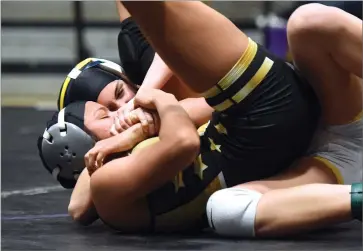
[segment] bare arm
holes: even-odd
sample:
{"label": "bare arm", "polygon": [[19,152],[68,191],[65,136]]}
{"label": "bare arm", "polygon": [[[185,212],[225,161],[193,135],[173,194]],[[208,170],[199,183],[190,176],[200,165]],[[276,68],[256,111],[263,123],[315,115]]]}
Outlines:
{"label": "bare arm", "polygon": [[[78,179],[75,187],[72,193],[70,201],[68,208],[68,212],[75,221],[83,225],[88,225],[99,219],[93,203],[91,194],[90,185],[90,176],[86,167],[82,172]],[[112,137],[114,140],[107,144],[112,147],[116,147],[118,152],[123,152],[132,149],[136,144],[145,139],[141,124],[139,123],[128,129],[122,133]],[[111,153],[115,152],[115,150],[110,152]],[[110,140],[112,138],[104,140]],[[107,156],[110,153],[106,153]],[[113,146],[112,144],[117,144]]]}
{"label": "bare arm", "polygon": [[179,103],[187,113],[197,128],[203,125],[208,122],[211,118],[214,109],[208,105],[204,98],[190,98],[179,101]]}
{"label": "bare arm", "polygon": [[[92,175],[91,182],[92,194],[96,205],[102,204],[103,209],[111,212],[115,199],[119,203],[127,205],[140,198],[142,198],[156,188],[173,179],[177,173],[194,161],[199,149],[199,137],[195,128],[189,117],[173,96],[165,93],[154,98],[155,105],[161,120],[161,124],[159,136],[160,141],[148,147],[141,149],[129,156],[108,163],[98,170]],[[104,197],[106,193],[108,198]]]}
{"label": "bare arm", "polygon": [[142,85],[141,84],[140,90],[149,89],[151,88],[156,89],[161,89],[168,81],[173,75],[173,73],[170,69],[159,56],[156,52],[152,63],[146,75]]}
{"label": "bare arm", "polygon": [[75,221],[83,225],[91,225],[94,221],[98,219],[98,216],[93,203],[91,195],[90,184],[90,177],[86,168],[85,168],[80,175],[78,179],[75,187],[72,193],[70,201],[68,208],[68,213],[73,219]]}

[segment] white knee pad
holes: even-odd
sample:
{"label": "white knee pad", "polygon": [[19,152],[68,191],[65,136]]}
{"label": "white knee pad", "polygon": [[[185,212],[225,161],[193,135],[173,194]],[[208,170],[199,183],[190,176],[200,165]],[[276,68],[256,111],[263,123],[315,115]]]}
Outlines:
{"label": "white knee pad", "polygon": [[217,233],[223,236],[236,237],[252,237],[256,234],[254,232],[256,209],[257,211],[257,205],[262,195],[262,194],[255,191],[242,188],[228,188],[226,189],[220,190],[211,195],[207,204],[207,214],[209,226]]}

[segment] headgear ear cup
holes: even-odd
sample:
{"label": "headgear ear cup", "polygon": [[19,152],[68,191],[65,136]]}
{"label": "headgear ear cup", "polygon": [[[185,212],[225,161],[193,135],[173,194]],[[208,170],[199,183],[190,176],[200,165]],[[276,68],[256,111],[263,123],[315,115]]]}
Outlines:
{"label": "headgear ear cup", "polygon": [[72,111],[67,111],[67,117],[73,117],[73,119],[67,119],[65,114],[68,107],[62,110],[58,113],[57,120],[45,130],[42,136],[38,140],[38,148],[40,157],[44,166],[60,183],[64,188],[73,188],[75,185],[79,175],[85,167],[84,160],[84,155],[95,145],[95,140],[83,130],[83,121],[84,111],[82,111],[85,102],[78,102],[70,105]]}

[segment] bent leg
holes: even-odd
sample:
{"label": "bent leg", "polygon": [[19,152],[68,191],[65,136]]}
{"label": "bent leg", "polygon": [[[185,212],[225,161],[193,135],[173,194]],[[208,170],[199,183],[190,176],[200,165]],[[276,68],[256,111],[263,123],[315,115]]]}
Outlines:
{"label": "bent leg", "polygon": [[264,237],[273,236],[282,236],[300,233],[352,220],[351,199],[350,193],[351,189],[351,185],[323,184],[310,184],[282,189],[272,190],[263,195],[257,207],[255,227],[256,236]]}
{"label": "bent leg", "polygon": [[326,163],[314,158],[309,157],[301,159],[295,167],[292,167],[282,174],[260,181],[256,181],[240,185],[239,187],[256,190],[263,194],[256,208],[256,215],[254,228],[256,236],[260,237],[277,236],[281,236],[293,234],[351,220],[350,193],[350,185],[337,185],[338,178]]}
{"label": "bent leg", "polygon": [[187,1],[173,2],[148,2],[126,1],[124,4],[149,40],[153,47],[172,70],[179,77],[196,92],[204,92],[212,87],[226,75],[236,63],[248,46],[248,39],[232,22],[222,15],[211,8],[200,2]]}
{"label": "bent leg", "polygon": [[[351,186],[347,185],[337,185],[337,180],[334,174],[324,164],[324,163],[312,158],[305,158],[294,167],[279,175],[263,180],[246,183],[229,189],[225,189],[212,195],[207,206],[207,213],[210,225],[215,228],[216,232],[224,235],[244,237],[255,237],[284,236],[315,229],[332,224],[348,221],[352,219],[351,201],[350,192]],[[228,221],[229,228],[222,228]],[[229,212],[228,216],[222,212]]]}
{"label": "bent leg", "polygon": [[235,186],[238,187],[242,187],[254,190],[259,192],[263,194],[272,190],[281,189],[309,184],[313,183],[338,184],[338,179],[332,170],[328,167],[326,163],[312,157],[304,157],[291,167],[283,172],[272,177],[261,180],[249,182]]}
{"label": "bent leg", "polygon": [[314,88],[320,100],[323,110],[323,116],[326,124],[333,125],[346,124],[357,119],[362,110],[362,90],[361,79],[357,78],[362,76],[362,22],[355,17],[339,9],[318,4],[308,4],[297,9],[290,18],[287,27],[289,43],[294,62],[305,77]]}

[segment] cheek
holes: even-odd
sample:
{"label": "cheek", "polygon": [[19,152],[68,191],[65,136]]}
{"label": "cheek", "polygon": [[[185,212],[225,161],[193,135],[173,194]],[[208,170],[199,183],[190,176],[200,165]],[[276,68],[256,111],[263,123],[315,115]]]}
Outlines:
{"label": "cheek", "polygon": [[123,99],[125,102],[126,103],[132,99],[135,95],[136,93],[130,89],[128,89],[125,91],[125,95],[124,95]]}
{"label": "cheek", "polygon": [[89,129],[97,138],[99,140],[105,139],[111,137],[110,130],[112,125],[113,124],[106,120],[102,121],[103,120],[93,123],[93,124]]}

